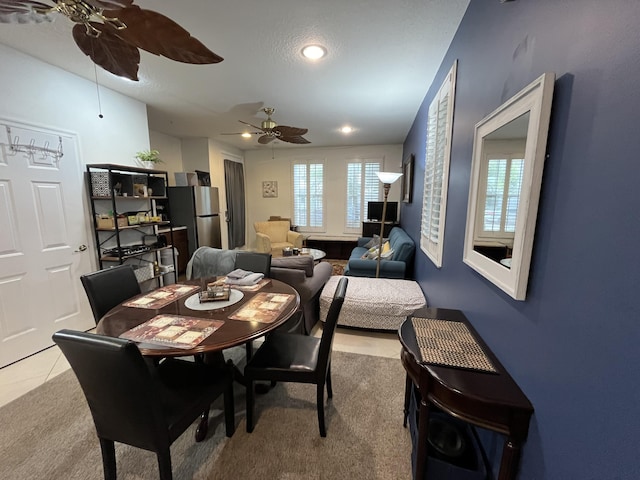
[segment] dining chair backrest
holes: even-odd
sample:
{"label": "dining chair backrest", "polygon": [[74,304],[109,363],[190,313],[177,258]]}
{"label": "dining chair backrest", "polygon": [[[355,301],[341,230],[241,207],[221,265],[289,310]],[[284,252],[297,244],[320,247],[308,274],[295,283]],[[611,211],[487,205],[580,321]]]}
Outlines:
{"label": "dining chair backrest", "polygon": [[195,440],[200,441],[206,437],[211,403],[220,396],[224,396],[224,413],[227,436],[232,436],[235,429],[233,399],[233,375],[228,367],[217,368],[211,365],[174,358],[166,358],[158,363],[146,362],[135,343],[129,340],[70,330],[60,330],[53,335],[54,342],[58,345],[68,361],[80,384],[89,407],[100,444],[105,478],[115,480],[117,474],[115,442],[121,443],[156,452],[161,480],[172,480],[170,445],[193,424],[196,419],[200,418]]}
{"label": "dining chair backrest", "polygon": [[61,330],[53,335],[54,342],[59,346],[77,377],[90,408],[98,437],[120,442],[148,450],[157,451],[170,445],[168,435],[159,433],[167,431],[166,421],[163,419],[148,366],[134,342],[127,340],[68,330]]}
{"label": "dining chair backrest", "polygon": [[263,273],[265,277],[269,277],[271,268],[271,259],[272,257],[270,253],[243,252],[242,251],[237,253],[235,261],[235,268],[258,273]]}
{"label": "dining chair backrest", "polygon": [[110,268],[84,275],[80,277],[83,286],[87,295],[94,317],[96,324],[111,309],[124,301],[141,293],[140,287],[132,267],[129,265],[119,265]]}
{"label": "dining chair backrest", "polygon": [[342,306],[345,299],[348,282],[348,277],[342,277],[339,281],[334,294],[323,328],[318,354],[318,372],[326,372],[328,366],[331,353],[334,335]]}

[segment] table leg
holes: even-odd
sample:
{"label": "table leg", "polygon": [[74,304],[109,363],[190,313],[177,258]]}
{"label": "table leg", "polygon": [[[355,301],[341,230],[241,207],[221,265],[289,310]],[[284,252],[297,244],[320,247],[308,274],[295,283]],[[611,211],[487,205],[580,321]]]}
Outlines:
{"label": "table leg", "polygon": [[[223,352],[219,351],[220,352],[213,352],[205,354],[199,357],[203,362],[209,365],[212,365],[218,368],[224,368],[225,366],[233,371],[234,380],[244,386],[247,385],[243,374],[237,366],[233,362],[231,359],[225,360]],[[198,357],[195,358],[198,360]]]}
{"label": "table leg", "polygon": [[418,432],[417,459],[416,466],[415,479],[423,480],[425,477],[427,468],[428,448],[428,435],[429,413],[429,408],[427,402],[421,398],[420,401],[419,417]]}
{"label": "table leg", "polygon": [[209,407],[201,414],[200,419],[196,430],[195,439],[196,442],[200,442],[205,439],[208,431],[209,415]]}
{"label": "table leg", "polygon": [[413,382],[407,373],[405,381],[405,389],[404,404],[403,427],[407,428],[407,423],[409,412],[410,396],[412,393]]}
{"label": "table leg", "polygon": [[521,449],[521,445],[510,438],[507,438],[504,445],[499,473],[498,480],[515,480],[518,471]]}

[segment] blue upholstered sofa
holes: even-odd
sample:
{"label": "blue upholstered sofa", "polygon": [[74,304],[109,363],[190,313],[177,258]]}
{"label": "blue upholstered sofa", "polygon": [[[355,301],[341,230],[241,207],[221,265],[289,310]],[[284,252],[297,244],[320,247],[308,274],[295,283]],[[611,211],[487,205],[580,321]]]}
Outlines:
{"label": "blue upholstered sofa", "polygon": [[[390,246],[393,251],[391,258],[381,260],[380,265],[380,278],[398,278],[402,279],[407,277],[408,267],[412,261],[415,253],[415,245],[413,241],[403,229],[399,227],[394,227],[389,234],[389,240]],[[372,237],[362,237],[358,239],[358,246],[352,250],[344,275],[350,276],[367,277],[376,277],[376,259],[362,259],[363,255],[368,252],[368,248],[364,246],[371,241]]]}

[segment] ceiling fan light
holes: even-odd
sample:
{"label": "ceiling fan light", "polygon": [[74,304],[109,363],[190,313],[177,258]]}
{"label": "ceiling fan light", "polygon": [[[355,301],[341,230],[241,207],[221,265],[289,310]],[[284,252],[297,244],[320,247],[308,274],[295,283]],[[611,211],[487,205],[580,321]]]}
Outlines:
{"label": "ceiling fan light", "polygon": [[306,45],[302,50],[302,55],[306,58],[310,60],[318,60],[324,57],[327,53],[326,48],[320,45]]}

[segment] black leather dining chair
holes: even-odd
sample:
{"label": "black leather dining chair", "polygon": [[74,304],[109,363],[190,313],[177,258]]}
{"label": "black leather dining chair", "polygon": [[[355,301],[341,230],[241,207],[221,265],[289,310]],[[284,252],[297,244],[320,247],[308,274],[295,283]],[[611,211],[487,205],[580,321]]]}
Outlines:
{"label": "black leather dining chair", "polygon": [[267,336],[264,342],[255,353],[244,369],[244,376],[246,383],[246,432],[252,432],[254,427],[254,381],[262,380],[316,384],[317,388],[317,413],[321,438],[325,437],[326,433],[324,409],[324,390],[326,385],[328,397],[332,399],[331,372],[331,353],[334,334],[340,312],[346,293],[348,280],[345,276],[339,281],[325,321],[321,338],[303,335],[274,332]]}
{"label": "black leather dining chair", "polygon": [[69,330],[61,330],[53,335],[53,339],[63,352],[78,379],[89,405],[101,447],[105,480],[116,480],[116,462],[114,441],[156,452],[161,480],[172,480],[170,446],[197,418],[201,417],[196,439],[204,439],[208,426],[208,416],[210,404],[223,394],[226,433],[229,438],[235,430],[232,375],[229,368],[225,366],[218,369],[203,363],[167,358],[155,366],[150,366],[144,359],[135,343],[128,340]]}
{"label": "black leather dining chair", "polygon": [[[240,269],[256,273],[262,273],[266,279],[270,276],[272,254],[268,253],[262,253],[239,251],[236,256],[234,265],[236,269]],[[253,356],[253,341],[246,342],[246,353],[247,361]]]}
{"label": "black leather dining chair", "polygon": [[235,261],[235,268],[253,272],[256,273],[263,273],[266,278],[270,276],[272,254],[267,253],[263,253],[239,251],[236,256]]}
{"label": "black leather dining chair", "polygon": [[94,317],[96,324],[111,309],[124,301],[141,293],[140,287],[132,267],[129,265],[119,265],[110,268],[83,275],[80,278],[88,298]]}

